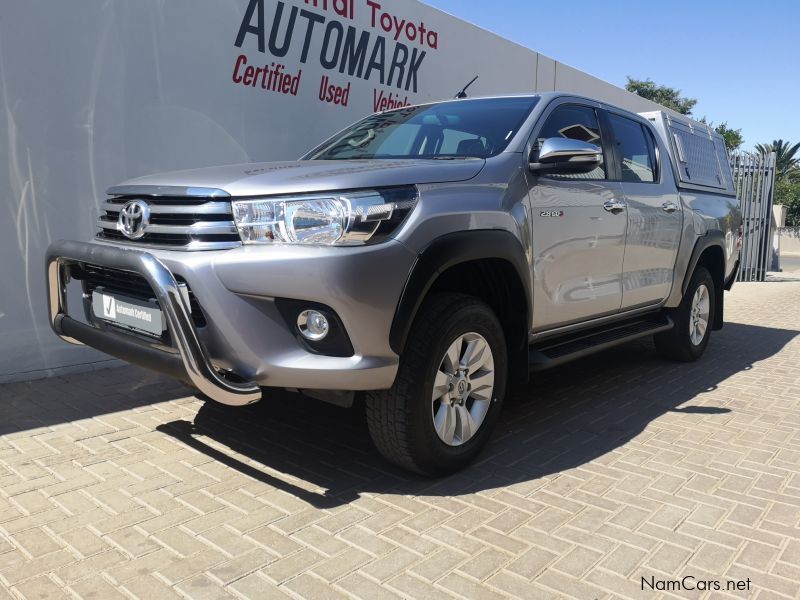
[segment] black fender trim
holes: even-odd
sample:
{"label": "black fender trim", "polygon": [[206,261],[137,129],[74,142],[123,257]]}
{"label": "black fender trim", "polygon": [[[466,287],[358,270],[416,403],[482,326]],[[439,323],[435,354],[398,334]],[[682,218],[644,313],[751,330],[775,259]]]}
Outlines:
{"label": "black fender trim", "polygon": [[723,258],[723,266],[722,281],[715,298],[715,318],[712,324],[712,330],[718,330],[722,329],[724,321],[724,290],[726,287],[725,258],[725,237],[721,231],[710,231],[706,235],[701,237],[696,241],[682,285],[681,291],[684,295],[701,256],[708,249],[715,246],[720,248]]}
{"label": "black fender trim", "polygon": [[[693,249],[687,269],[682,283],[681,292],[685,293],[698,262],[701,256],[705,250],[713,246],[718,246],[722,250],[724,258],[725,252],[725,238],[721,231],[712,231],[698,238]],[[725,278],[724,267],[723,269],[723,281]]]}
{"label": "black fender trim", "polygon": [[725,290],[730,291],[733,286],[739,271],[740,266],[740,262],[737,258],[734,267],[731,273],[728,277],[725,283]]}
{"label": "black fender trim", "polygon": [[531,273],[524,249],[516,237],[510,231],[498,230],[474,230],[451,233],[437,238],[419,253],[406,281],[394,316],[390,333],[390,348],[399,355],[402,353],[413,321],[424,298],[440,274],[455,265],[474,260],[495,258],[504,259],[512,264],[522,283],[526,297],[528,326],[530,330],[531,308]]}

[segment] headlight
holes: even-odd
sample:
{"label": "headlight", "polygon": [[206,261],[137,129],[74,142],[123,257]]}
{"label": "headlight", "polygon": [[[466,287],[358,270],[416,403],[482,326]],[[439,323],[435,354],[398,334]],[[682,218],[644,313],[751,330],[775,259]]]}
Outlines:
{"label": "headlight", "polygon": [[232,201],[233,216],[243,243],[287,243],[329,245],[358,245],[380,241],[385,238],[398,227],[415,206],[418,198],[416,187],[406,187],[380,190],[311,195],[286,198],[236,200]]}

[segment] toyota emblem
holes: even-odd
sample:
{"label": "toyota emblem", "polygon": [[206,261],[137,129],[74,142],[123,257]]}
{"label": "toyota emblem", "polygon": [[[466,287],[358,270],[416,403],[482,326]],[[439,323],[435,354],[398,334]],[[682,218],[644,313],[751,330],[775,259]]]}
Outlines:
{"label": "toyota emblem", "polygon": [[145,230],[149,222],[150,212],[149,205],[145,202],[141,200],[131,200],[124,205],[120,211],[117,224],[117,228],[129,239],[139,239],[145,234]]}

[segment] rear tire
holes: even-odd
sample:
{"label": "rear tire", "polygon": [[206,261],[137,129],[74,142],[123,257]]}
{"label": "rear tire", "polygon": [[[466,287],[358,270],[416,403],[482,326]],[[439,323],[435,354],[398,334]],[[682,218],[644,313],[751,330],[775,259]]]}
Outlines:
{"label": "rear tire", "polygon": [[664,358],[684,362],[691,362],[700,358],[708,345],[715,314],[715,286],[711,273],[704,267],[700,266],[695,269],[680,305],[673,309],[666,309],[667,314],[671,317],[675,324],[672,329],[654,336],[656,349]]}
{"label": "rear tire", "polygon": [[367,421],[371,437],[377,448],[387,460],[405,469],[429,476],[443,475],[459,470],[473,460],[487,442],[501,408],[507,382],[507,352],[502,326],[489,306],[477,298],[461,294],[434,294],[423,303],[410,332],[394,384],[390,389],[370,392],[366,396]]}

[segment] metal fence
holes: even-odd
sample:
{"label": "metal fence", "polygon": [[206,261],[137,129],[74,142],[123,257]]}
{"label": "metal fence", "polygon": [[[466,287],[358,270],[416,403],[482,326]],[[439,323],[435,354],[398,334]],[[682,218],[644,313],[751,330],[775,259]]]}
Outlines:
{"label": "metal fence", "polygon": [[775,177],[776,153],[765,155],[742,152],[731,156],[731,166],[735,185],[743,219],[743,237],[740,258],[740,268],[736,281],[764,281],[771,258],[772,240],[772,211]]}

